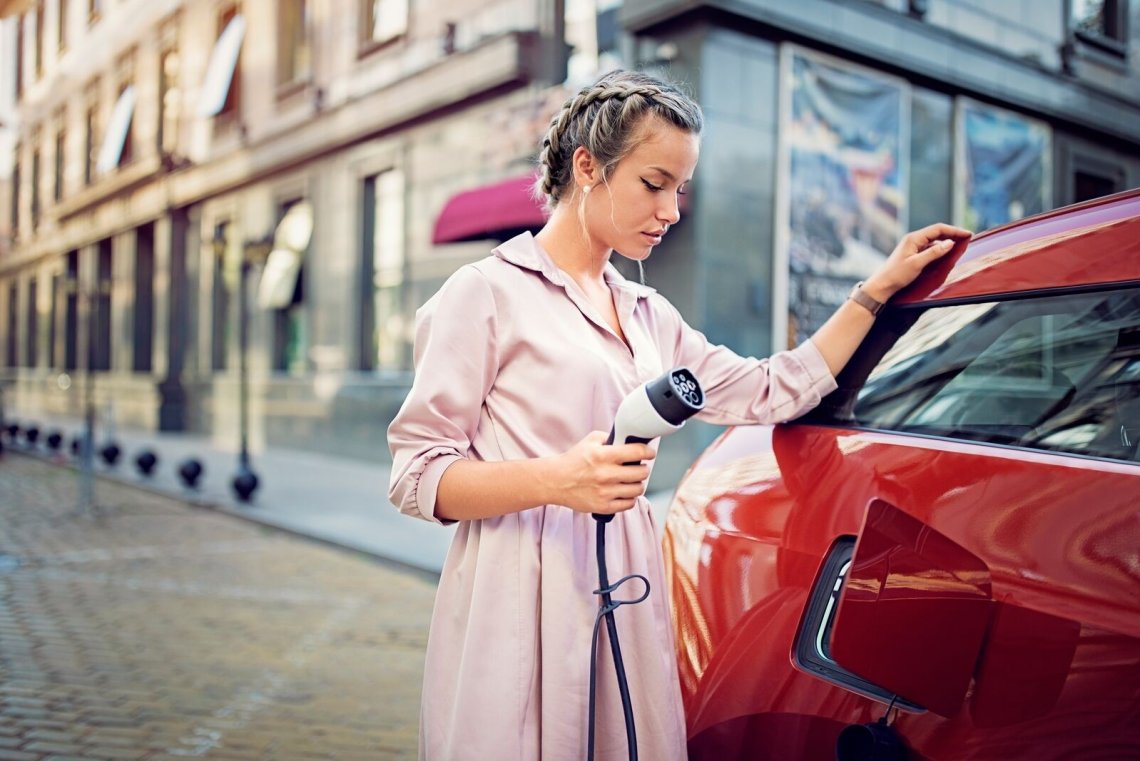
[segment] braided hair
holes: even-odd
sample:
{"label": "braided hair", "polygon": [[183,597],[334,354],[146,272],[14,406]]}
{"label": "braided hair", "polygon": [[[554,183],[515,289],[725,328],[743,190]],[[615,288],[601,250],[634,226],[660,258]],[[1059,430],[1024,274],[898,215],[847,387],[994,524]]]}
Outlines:
{"label": "braided hair", "polygon": [[703,117],[699,106],[677,87],[644,73],[619,70],[605,75],[594,84],[584,88],[566,102],[552,120],[542,143],[539,159],[541,172],[534,189],[536,197],[545,198],[549,208],[556,206],[572,186],[571,159],[577,147],[584,146],[601,165],[603,179],[608,178],[617,164],[631,150],[644,117],[654,116],[685,131],[699,135],[703,126]]}

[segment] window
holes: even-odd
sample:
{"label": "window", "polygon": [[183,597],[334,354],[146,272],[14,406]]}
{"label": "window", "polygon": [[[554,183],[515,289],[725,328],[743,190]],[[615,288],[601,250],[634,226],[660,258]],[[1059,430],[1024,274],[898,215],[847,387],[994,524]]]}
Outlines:
{"label": "window", "polygon": [[[120,166],[129,164],[134,158],[133,122],[134,100],[134,87],[127,82],[123,82],[120,87],[108,132],[108,139],[119,139],[121,133],[121,148],[115,165]],[[115,129],[113,134],[111,128]]]}
{"label": "window", "polygon": [[957,105],[956,130],[957,149],[956,154],[955,217],[970,229],[984,230],[1050,209],[1053,205],[1053,131],[1047,123],[959,96]]}
{"label": "window", "polygon": [[365,179],[362,194],[364,292],[363,297],[361,364],[364,370],[399,370],[405,368],[407,352],[403,312],[404,284],[404,183],[401,171],[391,170]]}
{"label": "window", "polygon": [[1112,194],[1128,188],[1128,166],[1102,147],[1067,138],[1059,145],[1063,180],[1061,201],[1065,204],[1076,203]]}
{"label": "window", "polygon": [[310,39],[310,3],[305,0],[279,0],[278,20],[277,69],[277,85],[285,85],[307,81],[312,75],[312,53]]}
{"label": "window", "polygon": [[28,299],[26,304],[25,367],[34,368],[38,365],[38,295],[37,282],[35,278],[30,278],[28,285]]}
{"label": "window", "polygon": [[58,328],[59,316],[58,312],[60,291],[63,287],[63,277],[59,273],[52,275],[51,283],[48,329],[48,367],[55,370],[59,365],[59,350],[57,345],[59,338],[59,332]]}
{"label": "window", "polygon": [[97,154],[99,145],[98,140],[98,81],[90,83],[87,89],[86,104],[84,124],[85,133],[84,142],[84,185],[90,185],[96,177],[96,165],[98,158]]}
{"label": "window", "polygon": [[21,184],[22,180],[21,173],[21,145],[17,144],[14,151],[12,177],[11,182],[11,193],[10,224],[13,239],[18,238],[20,204]]}
{"label": "window", "polygon": [[910,136],[910,176],[907,184],[908,228],[915,229],[952,217],[953,117],[953,100],[949,96],[915,86],[912,90]]}
{"label": "window", "polygon": [[152,371],[153,357],[154,269],[154,225],[149,223],[139,227],[136,231],[136,259],[134,277],[133,350],[132,368],[133,372],[148,372]]}
{"label": "window", "polygon": [[111,290],[112,280],[113,252],[112,239],[108,238],[100,241],[97,248],[97,258],[96,289],[90,301],[91,305],[88,357],[90,358],[90,368],[95,371],[109,371],[111,367],[111,339],[112,295]]}
{"label": "window", "polygon": [[216,243],[214,250],[213,277],[211,296],[211,370],[216,371],[223,371],[227,369],[227,351],[232,333],[232,326],[229,289],[225,277],[227,253],[230,243],[230,232],[231,224],[227,221],[222,221],[215,226],[214,239]]}
{"label": "window", "polygon": [[118,167],[129,164],[134,159],[133,118],[136,102],[136,89],[133,84],[134,74],[135,51],[132,50],[119,58],[116,64],[117,94],[104,133],[100,147],[96,167],[97,174],[101,175],[111,172]]}
{"label": "window", "polygon": [[8,290],[7,350],[6,365],[11,368],[18,366],[18,287],[16,283],[12,283]]}
{"label": "window", "polygon": [[180,114],[180,103],[179,74],[180,60],[177,48],[170,47],[161,52],[160,59],[157,142],[160,153],[168,155],[175,153],[178,146],[178,129]]}
{"label": "window", "polygon": [[1125,52],[1127,40],[1127,0],[1071,0],[1070,11],[1070,27],[1078,38],[1121,54]]}
{"label": "window", "polygon": [[79,298],[78,251],[72,250],[66,254],[66,277],[63,284],[66,294],[64,322],[64,353],[63,362],[65,371],[75,371],[78,367],[78,304]]}
{"label": "window", "polygon": [[19,100],[23,89],[23,74],[25,39],[24,22],[24,15],[19,15],[16,19],[16,32],[17,36],[16,40],[15,59],[15,89],[16,99]]}
{"label": "window", "polygon": [[31,166],[30,208],[31,222],[33,230],[38,226],[40,217],[41,205],[40,192],[41,166],[40,136],[38,130],[33,133],[33,148]]}
{"label": "window", "polygon": [[68,7],[71,0],[59,0],[58,5],[57,30],[57,49],[62,52],[66,47],[67,31]]}
{"label": "window", "polygon": [[[293,375],[301,375],[307,371],[307,359],[309,339],[307,310],[305,306],[306,250],[295,252],[299,255],[291,297],[275,312],[274,349],[274,369]],[[281,204],[278,220],[283,220],[291,208],[304,203],[303,199],[295,199]]]}
{"label": "window", "polygon": [[43,73],[44,55],[44,26],[45,14],[44,5],[42,0],[36,6],[34,15],[35,27],[34,50],[34,75],[37,79],[41,77]]}
{"label": "window", "polygon": [[1104,292],[922,309],[901,309],[890,312],[866,340],[840,383],[841,389],[807,419],[875,428],[1127,460],[1140,455],[1140,288]]}
{"label": "window", "polygon": [[66,150],[66,135],[65,118],[62,111],[55,120],[58,126],[55,137],[54,148],[53,195],[53,201],[57,203],[62,200],[63,196]]}
{"label": "window", "polygon": [[362,42],[366,46],[381,44],[404,34],[407,30],[408,16],[408,0],[362,0]]}
{"label": "window", "polygon": [[[231,77],[229,79],[225,99],[221,108],[217,113],[218,118],[236,118],[240,111],[241,77],[241,58],[239,53],[234,60]],[[239,14],[237,5],[231,5],[223,10],[219,15],[217,29],[219,36]]]}

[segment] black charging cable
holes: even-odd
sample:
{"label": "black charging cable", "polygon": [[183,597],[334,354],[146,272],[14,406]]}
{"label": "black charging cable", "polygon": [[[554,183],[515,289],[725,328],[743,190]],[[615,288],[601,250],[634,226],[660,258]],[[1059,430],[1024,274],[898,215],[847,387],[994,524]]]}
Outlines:
{"label": "black charging cable", "polygon": [[[684,367],[677,367],[638,388],[624,398],[617,411],[607,444],[649,443],[655,438],[675,432],[687,419],[701,410],[704,404],[704,393],[693,373]],[[613,518],[613,514],[593,514],[596,521],[596,539],[599,588],[593,592],[601,598],[593,630],[591,654],[588,744],[587,759],[594,761],[597,644],[600,622],[605,620],[616,672],[624,715],[630,761],[637,761],[638,756],[633,708],[619,643],[614,612],[619,606],[643,602],[650,593],[649,580],[641,574],[631,574],[610,585],[605,564],[605,527]],[[632,578],[639,578],[645,586],[643,594],[635,599],[614,601],[611,594]],[[638,462],[626,462],[629,467]]]}
{"label": "black charging cable", "polygon": [[[610,586],[605,561],[605,526],[615,516],[594,514],[596,521],[596,548],[600,587],[593,592],[602,598],[594,624],[591,647],[591,661],[589,695],[588,760],[594,761],[596,676],[599,627],[604,618],[614,661],[625,721],[629,758],[634,761],[638,758],[633,708],[618,637],[614,612],[619,606],[640,603],[647,599],[650,593],[650,585],[647,578],[640,574],[629,574]],[[635,578],[641,580],[645,588],[640,598],[627,600],[613,600],[611,595],[626,582]]]}

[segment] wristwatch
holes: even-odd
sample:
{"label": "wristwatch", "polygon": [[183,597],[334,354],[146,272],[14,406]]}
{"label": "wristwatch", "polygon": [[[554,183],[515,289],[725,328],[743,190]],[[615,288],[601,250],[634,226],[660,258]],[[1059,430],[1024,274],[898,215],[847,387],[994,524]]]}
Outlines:
{"label": "wristwatch", "polygon": [[870,311],[873,316],[877,316],[885,305],[871,296],[862,288],[863,280],[855,284],[848,298],[863,307]]}

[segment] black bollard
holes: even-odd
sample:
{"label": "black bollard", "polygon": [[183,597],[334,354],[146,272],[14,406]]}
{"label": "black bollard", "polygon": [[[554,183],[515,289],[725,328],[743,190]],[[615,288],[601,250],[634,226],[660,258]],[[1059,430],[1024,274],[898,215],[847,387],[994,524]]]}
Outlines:
{"label": "black bollard", "polygon": [[194,458],[189,458],[182,463],[178,469],[178,474],[184,485],[189,488],[196,490],[198,487],[198,482],[204,472],[204,468],[200,461]]}
{"label": "black bollard", "polygon": [[100,455],[107,466],[112,468],[116,466],[122,453],[120,447],[114,442],[108,442],[100,451]]}
{"label": "black bollard", "polygon": [[136,456],[135,461],[136,467],[142,476],[147,477],[151,476],[159,461],[157,456],[151,450],[144,450]]}

